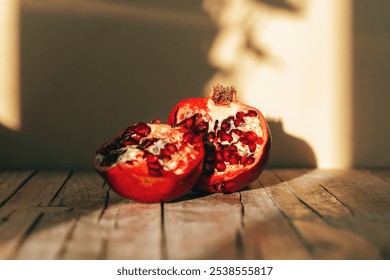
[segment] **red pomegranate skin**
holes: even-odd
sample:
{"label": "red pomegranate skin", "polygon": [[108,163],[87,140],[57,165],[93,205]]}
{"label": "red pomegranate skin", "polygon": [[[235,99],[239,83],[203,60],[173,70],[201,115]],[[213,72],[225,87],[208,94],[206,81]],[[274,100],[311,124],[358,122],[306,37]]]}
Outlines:
{"label": "red pomegranate skin", "polygon": [[[167,124],[174,126],[183,126],[202,136],[206,149],[204,165],[200,176],[192,190],[210,193],[220,192],[229,193],[241,190],[257,179],[265,168],[268,161],[271,148],[271,134],[266,119],[257,108],[238,102],[236,98],[236,90],[232,87],[225,87],[218,85],[213,87],[210,96],[205,98],[190,98],[178,102],[168,116]],[[245,134],[250,136],[253,131],[256,136],[252,139],[246,139]],[[207,152],[207,146],[213,146],[215,151]],[[220,154],[227,153],[231,156],[224,159]],[[226,149],[236,150],[238,146],[238,152],[229,153]],[[237,136],[236,131],[242,136]]]}
{"label": "red pomegranate skin", "polygon": [[[172,170],[166,170],[161,167],[158,171],[157,175],[151,172],[150,165],[145,158],[139,157],[136,164],[130,161],[122,162],[115,162],[112,164],[104,165],[102,160],[97,159],[100,150],[114,146],[123,141],[123,131],[116,136],[101,147],[98,151],[93,160],[93,166],[114,191],[123,197],[144,203],[154,203],[171,201],[178,198],[191,190],[197,181],[202,170],[204,151],[201,139],[198,137],[193,137],[193,144],[185,143],[176,144],[180,147],[177,153],[183,155],[182,160],[177,163],[177,168]],[[184,135],[191,132],[184,128],[176,129],[175,133]],[[140,153],[146,153],[144,148]],[[142,139],[136,144],[142,143]],[[179,168],[181,171],[177,172]]]}

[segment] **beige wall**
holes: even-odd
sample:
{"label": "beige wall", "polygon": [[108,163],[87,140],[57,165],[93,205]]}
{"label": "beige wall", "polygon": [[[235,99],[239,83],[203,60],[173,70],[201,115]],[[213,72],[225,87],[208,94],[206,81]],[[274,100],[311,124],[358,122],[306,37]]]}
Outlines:
{"label": "beige wall", "polygon": [[[353,166],[390,167],[390,153],[387,146],[390,141],[390,127],[386,121],[390,119],[389,50],[390,37],[387,1],[346,1],[298,0],[289,2],[277,0],[257,1],[194,1],[56,0],[20,0],[20,7],[9,5],[7,9],[0,9],[0,39],[0,61],[8,61],[0,65],[0,114],[0,138],[0,168],[90,168],[90,162],[96,147],[127,125],[141,120],[164,119],[174,104],[183,98],[207,94],[209,85],[218,81],[237,85],[242,100],[258,107],[269,117],[274,143],[270,167],[291,166],[347,167]],[[5,88],[13,79],[19,82]],[[17,31],[10,31],[10,21]],[[14,14],[5,21],[5,15]]]}

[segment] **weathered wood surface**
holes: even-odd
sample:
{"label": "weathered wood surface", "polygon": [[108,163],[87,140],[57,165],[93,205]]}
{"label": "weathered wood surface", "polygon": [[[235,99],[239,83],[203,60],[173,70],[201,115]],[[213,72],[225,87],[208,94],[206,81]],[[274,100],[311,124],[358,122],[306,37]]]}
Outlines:
{"label": "weathered wood surface", "polygon": [[239,193],[203,195],[190,193],[173,202],[161,204],[142,204],[121,198],[112,191],[95,172],[0,171],[0,259],[390,259],[390,170],[323,170],[281,169],[265,171],[258,180]]}

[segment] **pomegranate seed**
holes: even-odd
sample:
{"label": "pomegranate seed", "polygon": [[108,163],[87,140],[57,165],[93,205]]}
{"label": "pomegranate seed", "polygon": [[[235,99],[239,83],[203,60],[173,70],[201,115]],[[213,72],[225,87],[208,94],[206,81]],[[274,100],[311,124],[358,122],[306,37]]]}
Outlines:
{"label": "pomegranate seed", "polygon": [[248,156],[242,156],[240,159],[240,163],[244,165],[245,165],[246,160],[247,162]]}
{"label": "pomegranate seed", "polygon": [[195,113],[192,117],[194,120],[195,121],[199,120],[202,116],[202,114],[200,113]]}
{"label": "pomegranate seed", "polygon": [[129,138],[137,142],[137,143],[143,138],[145,137],[139,134],[134,134],[129,137]]}
{"label": "pomegranate seed", "polygon": [[126,139],[128,140],[123,140],[122,143],[123,145],[128,146],[135,145],[139,142],[132,139]]}
{"label": "pomegranate seed", "polygon": [[150,134],[151,130],[151,128],[145,123],[141,122],[137,124],[134,128],[135,133],[142,136],[146,136]]}
{"label": "pomegranate seed", "polygon": [[252,110],[249,110],[247,114],[249,117],[256,117],[258,115],[256,111]]}
{"label": "pomegranate seed", "polygon": [[169,151],[171,155],[172,154],[174,153],[177,152],[177,148],[174,144],[170,143],[168,143],[165,145],[165,149]]}
{"label": "pomegranate seed", "polygon": [[226,141],[231,142],[233,139],[233,137],[227,133],[222,131],[219,136],[222,141]]}
{"label": "pomegranate seed", "polygon": [[221,126],[221,130],[225,132],[229,130],[231,126],[230,123],[227,119],[226,119],[222,121]]}
{"label": "pomegranate seed", "polygon": [[263,144],[264,140],[262,137],[261,137],[259,137],[256,142],[258,142],[256,143],[260,145]]}
{"label": "pomegranate seed", "polygon": [[135,126],[131,126],[127,128],[126,128],[124,132],[123,131],[123,136],[127,135],[128,133],[130,135],[134,133],[134,130]]}
{"label": "pomegranate seed", "polygon": [[236,118],[241,119],[243,119],[246,115],[247,117],[247,114],[243,112],[239,111],[241,112],[237,112],[236,114]]}
{"label": "pomegranate seed", "polygon": [[220,151],[224,151],[226,149],[227,145],[224,145],[218,142],[216,145],[216,150]]}
{"label": "pomegranate seed", "polygon": [[227,150],[224,150],[222,154],[223,158],[224,161],[229,162],[229,160],[232,154],[232,152]]}
{"label": "pomegranate seed", "polygon": [[224,182],[218,182],[214,184],[210,187],[215,191],[213,192],[222,192],[226,186],[226,183]]}
{"label": "pomegranate seed", "polygon": [[252,151],[252,153],[256,151],[257,145],[256,143],[252,142],[251,141],[248,145],[248,147],[250,151],[251,153]]}
{"label": "pomegranate seed", "polygon": [[232,135],[233,133],[237,135],[238,136],[242,136],[243,132],[241,130],[237,129],[232,129],[231,131]]}
{"label": "pomegranate seed", "polygon": [[189,118],[188,118],[184,120],[184,124],[187,128],[191,128],[194,124],[194,119],[195,118],[191,117]]}
{"label": "pomegranate seed", "polygon": [[139,149],[143,150],[149,147],[154,144],[154,143],[158,141],[158,139],[156,138],[151,138],[147,139],[144,139],[140,145],[136,147]]}
{"label": "pomegranate seed", "polygon": [[191,132],[186,132],[183,136],[183,142],[185,143],[189,143],[193,142],[195,135]]}
{"label": "pomegranate seed", "polygon": [[220,161],[218,161],[215,166],[215,169],[216,167],[217,171],[222,172],[226,170],[226,164],[224,162]]}
{"label": "pomegranate seed", "polygon": [[245,167],[246,166],[250,165],[254,163],[255,159],[253,156],[249,156],[245,162],[243,163]]}
{"label": "pomegranate seed", "polygon": [[238,140],[245,145],[249,144],[250,142],[248,139],[243,136]]}
{"label": "pomegranate seed", "polygon": [[229,159],[229,163],[232,165],[238,164],[240,161],[240,157],[238,153],[233,153]]}
{"label": "pomegranate seed", "polygon": [[159,159],[160,159],[164,161],[168,161],[172,159],[173,158],[169,155],[162,155],[162,153],[159,157]]}
{"label": "pomegranate seed", "polygon": [[164,148],[160,150],[160,155],[163,156],[170,156],[172,153],[167,149]]}
{"label": "pomegranate seed", "polygon": [[257,134],[252,131],[247,131],[249,132],[245,132],[243,136],[243,137],[247,138],[250,142],[256,142],[258,138]]}
{"label": "pomegranate seed", "polygon": [[146,153],[145,155],[144,153],[144,157],[147,163],[153,163],[158,161],[158,156],[150,153]]}
{"label": "pomegranate seed", "polygon": [[154,119],[156,120],[152,120],[151,123],[154,124],[161,124],[161,120],[159,119]]}
{"label": "pomegranate seed", "polygon": [[207,141],[213,142],[213,141],[216,137],[216,136],[215,132],[208,132],[206,138]]}
{"label": "pomegranate seed", "polygon": [[154,162],[148,163],[148,168],[151,169],[162,169],[162,167],[158,161]]}
{"label": "pomegranate seed", "polygon": [[235,145],[230,145],[230,147],[229,145],[227,149],[230,151],[237,152],[238,149],[237,148]]}
{"label": "pomegranate seed", "polygon": [[197,129],[196,130],[201,133],[204,133],[208,131],[208,122],[204,121],[202,121],[197,125]]}
{"label": "pomegranate seed", "polygon": [[217,161],[224,161],[223,156],[224,155],[220,152],[216,153],[215,157]]}
{"label": "pomegranate seed", "polygon": [[111,153],[111,154],[107,156],[103,162],[106,160],[110,163],[109,165],[111,165],[113,163],[115,163],[119,156],[119,155],[123,153],[125,151],[120,151],[118,152],[114,151],[112,152]]}
{"label": "pomegranate seed", "polygon": [[245,123],[244,119],[237,118],[236,120],[235,118],[234,122],[233,120],[235,127],[238,127],[242,125],[242,124],[246,124]]}
{"label": "pomegranate seed", "polygon": [[111,164],[110,160],[107,158],[105,158],[101,163],[100,165],[103,166],[110,166]]}

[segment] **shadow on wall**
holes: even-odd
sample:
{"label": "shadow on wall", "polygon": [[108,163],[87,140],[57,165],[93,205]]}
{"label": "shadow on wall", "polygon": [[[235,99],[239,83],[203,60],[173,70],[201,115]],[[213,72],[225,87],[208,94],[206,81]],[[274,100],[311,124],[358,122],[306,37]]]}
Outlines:
{"label": "shadow on wall", "polygon": [[[204,0],[204,7],[219,28],[211,46],[209,56],[210,63],[217,69],[205,89],[207,95],[209,86],[219,83],[236,86],[239,92],[245,92],[248,86],[256,80],[256,72],[264,65],[272,67],[282,64],[276,52],[268,47],[263,38],[264,32],[269,24],[281,18],[293,18],[298,21],[304,14],[309,1],[298,1],[292,2],[284,0],[238,0],[222,1]],[[317,163],[312,148],[302,139],[293,136],[286,133],[282,121],[269,120],[269,125],[272,135],[272,149],[268,166],[272,168],[283,167],[316,167]],[[247,104],[243,95],[240,100]],[[252,98],[251,105],[256,106],[253,102],[256,98]]]}
{"label": "shadow on wall", "polygon": [[97,147],[127,126],[138,121],[149,121],[153,119],[165,119],[175,103],[184,98],[201,95],[205,83],[213,71],[206,61],[208,47],[215,33],[215,27],[209,18],[202,10],[200,2],[196,0],[184,1],[175,0],[162,1],[85,0],[45,1],[21,1],[20,20],[20,72],[22,126],[20,131],[14,132],[1,127],[0,168],[59,168],[90,169],[91,159]]}
{"label": "shadow on wall", "polygon": [[272,146],[268,166],[274,168],[297,167],[306,167],[315,168],[317,165],[316,158],[312,149],[307,143],[307,142],[299,138],[293,136],[287,133],[284,129],[282,121],[268,120],[268,124],[272,135]]}
{"label": "shadow on wall", "polygon": [[218,31],[210,48],[209,57],[210,62],[217,70],[211,78],[205,88],[206,94],[210,87],[218,82],[235,85],[239,90],[243,90],[256,79],[255,74],[258,70],[259,66],[265,64],[273,66],[280,67],[281,62],[277,56],[267,46],[262,37],[264,32],[269,24],[280,18],[300,18],[304,13],[308,1],[304,0],[293,1],[294,3],[284,0],[224,0],[218,1],[208,0],[204,0],[204,9],[218,26]]}

